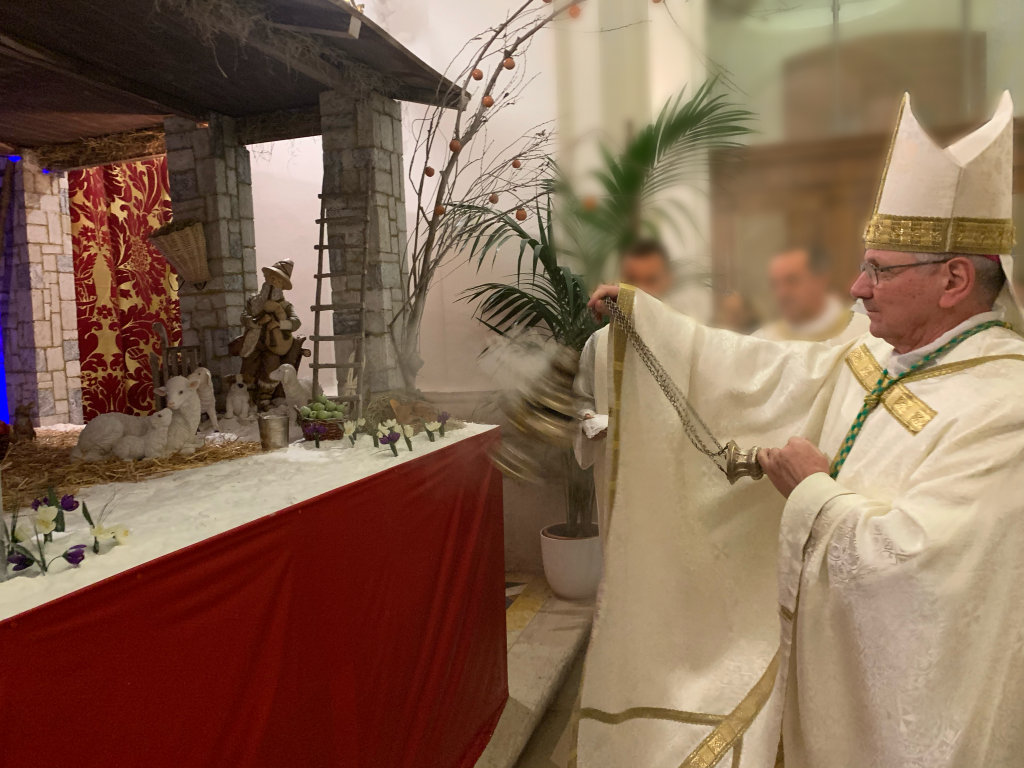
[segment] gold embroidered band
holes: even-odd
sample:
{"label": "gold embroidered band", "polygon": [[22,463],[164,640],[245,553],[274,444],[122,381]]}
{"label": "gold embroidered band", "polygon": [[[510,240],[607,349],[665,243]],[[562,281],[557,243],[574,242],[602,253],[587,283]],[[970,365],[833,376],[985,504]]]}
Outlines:
{"label": "gold embroidered band", "polygon": [[775,655],[760,679],[730,714],[715,728],[681,764],[680,768],[712,768],[719,763],[726,753],[737,744],[770,697],[774,686],[780,661],[781,648]]}
{"label": "gold embroidered band", "polygon": [[580,709],[580,718],[594,720],[605,724],[616,725],[635,719],[653,719],[664,720],[694,725],[718,725],[726,719],[725,715],[702,713],[656,707],[635,707],[616,713],[612,713],[589,707]]}
{"label": "gold embroidered band", "polygon": [[[882,398],[882,405],[912,434],[917,435],[938,413],[918,398],[901,383],[888,391]],[[854,349],[847,355],[846,363],[864,389],[871,392],[884,372],[866,345]]]}
{"label": "gold embroidered band", "polygon": [[[609,528],[614,509],[619,461],[619,448],[621,428],[621,398],[625,356],[628,343],[624,330],[618,324],[611,328],[613,387],[612,404],[609,410],[609,417],[612,424],[612,443],[611,464],[608,483],[608,512]],[[632,316],[636,288],[621,283],[617,303],[627,318]],[[605,532],[606,538],[609,532]]]}
{"label": "gold embroidered band", "polygon": [[874,213],[867,226],[864,235],[865,247],[871,249],[911,252],[940,253],[959,253],[985,255],[1010,254],[1015,243],[1015,231],[1012,219],[948,218],[897,216]]}

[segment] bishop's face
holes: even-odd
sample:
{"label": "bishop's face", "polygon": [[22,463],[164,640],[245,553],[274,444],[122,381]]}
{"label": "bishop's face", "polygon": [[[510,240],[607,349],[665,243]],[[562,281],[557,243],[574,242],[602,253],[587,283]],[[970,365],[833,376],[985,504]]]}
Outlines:
{"label": "bishop's face", "polygon": [[[861,271],[850,292],[855,299],[862,299],[870,320],[871,334],[892,344],[899,350],[904,346],[904,340],[915,335],[916,331],[933,323],[936,315],[941,312],[940,302],[945,289],[941,274],[944,267],[941,263],[918,263],[917,254],[869,249],[864,253],[864,262],[872,267]],[[873,267],[880,267],[882,271],[875,271]]]}

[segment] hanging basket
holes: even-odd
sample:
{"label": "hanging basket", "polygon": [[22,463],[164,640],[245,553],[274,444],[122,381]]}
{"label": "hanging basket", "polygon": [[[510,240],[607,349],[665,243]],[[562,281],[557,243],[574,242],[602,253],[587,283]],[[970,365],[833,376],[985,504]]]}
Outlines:
{"label": "hanging basket", "polygon": [[208,268],[206,248],[203,226],[201,222],[194,220],[184,220],[170,223],[154,231],[149,238],[176,272],[181,282],[194,283],[204,283],[212,278]]}

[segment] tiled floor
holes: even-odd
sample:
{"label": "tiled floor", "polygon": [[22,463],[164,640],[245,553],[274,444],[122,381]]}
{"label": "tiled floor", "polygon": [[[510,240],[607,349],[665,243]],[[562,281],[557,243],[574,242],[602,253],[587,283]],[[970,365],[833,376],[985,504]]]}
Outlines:
{"label": "tiled floor", "polygon": [[[592,602],[573,602],[562,600],[553,594],[542,576],[506,574],[506,622],[510,697],[494,735],[477,764],[477,768],[513,768],[546,712],[550,715],[540,726],[545,732],[557,730],[556,713],[565,712],[563,732],[572,708],[575,690],[566,693],[570,700],[564,707],[556,694],[573,687],[564,684],[574,662],[581,657],[589,632],[593,607]],[[565,765],[560,750],[568,754],[568,746],[559,742],[560,733],[554,735],[551,749],[538,737],[536,751],[557,758],[553,766]],[[550,768],[549,763],[523,764],[533,768]]]}
{"label": "tiled floor", "polygon": [[514,768],[567,768],[571,747],[570,721],[581,682],[585,654],[582,649],[569,671],[562,686],[537,726],[516,763]]}

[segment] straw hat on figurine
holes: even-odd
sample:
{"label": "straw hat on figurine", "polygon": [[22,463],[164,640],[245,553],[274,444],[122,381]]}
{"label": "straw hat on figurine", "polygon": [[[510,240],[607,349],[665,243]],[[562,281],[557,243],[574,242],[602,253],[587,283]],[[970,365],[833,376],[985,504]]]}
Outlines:
{"label": "straw hat on figurine", "polygon": [[274,265],[262,268],[265,279],[269,281],[273,277],[282,283],[282,290],[292,290],[291,276],[294,266],[294,262],[288,258],[277,262]]}

